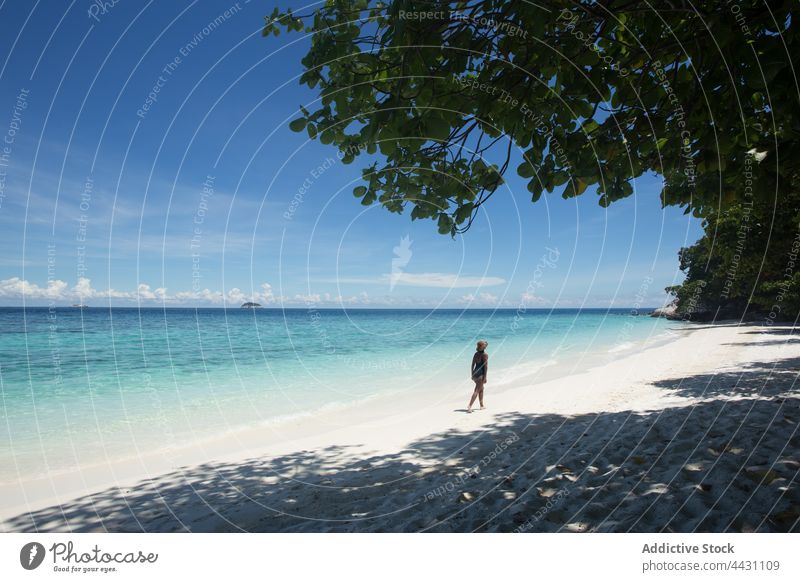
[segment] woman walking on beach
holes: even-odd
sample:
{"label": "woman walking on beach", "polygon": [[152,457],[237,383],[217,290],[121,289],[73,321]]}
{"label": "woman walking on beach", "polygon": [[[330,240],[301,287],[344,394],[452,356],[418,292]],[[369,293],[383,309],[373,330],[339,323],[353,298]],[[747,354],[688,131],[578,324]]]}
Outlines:
{"label": "woman walking on beach", "polygon": [[475,388],[470,400],[467,412],[471,414],[473,405],[477,397],[481,409],[485,408],[483,399],[484,391],[484,386],[487,380],[488,362],[488,355],[485,350],[489,343],[484,340],[477,341],[477,348],[472,360],[471,369],[471,377],[475,384]]}

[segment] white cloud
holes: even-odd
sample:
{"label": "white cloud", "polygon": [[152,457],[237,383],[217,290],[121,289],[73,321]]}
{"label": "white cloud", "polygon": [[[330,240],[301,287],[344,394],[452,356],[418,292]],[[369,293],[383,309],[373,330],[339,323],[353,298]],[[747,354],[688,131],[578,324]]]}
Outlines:
{"label": "white cloud", "polygon": [[255,301],[264,304],[279,302],[282,298],[274,297],[270,283],[261,284],[258,291],[249,295],[238,288],[232,288],[226,293],[206,289],[195,291],[181,291],[170,295],[165,287],[154,288],[146,283],[139,283],[135,291],[119,291],[112,288],[100,290],[93,287],[89,278],[81,277],[71,289],[65,281],[57,280],[49,281],[47,287],[41,287],[26,280],[16,277],[0,281],[0,298],[19,299],[47,299],[57,302],[74,302],[87,303],[92,300],[118,300],[134,302],[175,303],[207,303],[215,305],[225,303],[238,305],[247,301]]}
{"label": "white cloud", "polygon": [[297,302],[301,303],[310,304],[316,304],[321,302],[321,298],[320,294],[309,294],[305,295],[301,294],[296,294],[293,299]]}
{"label": "white cloud", "polygon": [[172,298],[167,295],[166,288],[156,288],[155,290],[151,290],[150,286],[142,283],[138,285],[136,295],[137,300],[165,302],[172,299]]}
{"label": "white cloud", "polygon": [[[118,291],[111,288],[107,290],[99,290],[92,287],[90,278],[80,277],[76,285],[68,292],[57,298],[65,301],[72,300],[83,303],[91,299],[111,299],[134,300],[137,298],[137,292],[132,292]],[[149,285],[144,285],[148,293],[149,291]]]}
{"label": "white cloud", "polygon": [[43,298],[57,300],[63,295],[68,286],[66,282],[59,280],[50,280],[45,288],[16,277],[0,281],[0,297],[19,297],[34,298],[38,299]]}
{"label": "white cloud", "polygon": [[547,303],[546,299],[531,293],[524,292],[521,296],[521,303],[524,305],[539,305]]}
{"label": "white cloud", "polygon": [[84,277],[80,277],[77,284],[73,287],[72,292],[81,301],[90,299],[95,297],[96,290],[92,289],[91,283],[89,279]]}
{"label": "white cloud", "polygon": [[[112,304],[147,305],[200,305],[238,307],[243,303],[253,301],[265,306],[303,307],[315,304],[320,306],[335,307],[349,306],[360,307],[373,305],[413,307],[441,305],[436,298],[399,295],[380,295],[373,297],[365,291],[344,295],[327,292],[289,295],[276,295],[270,283],[262,283],[254,290],[247,290],[237,287],[224,290],[199,289],[174,291],[170,292],[166,287],[156,287],[142,281],[132,290],[96,289],[89,278],[81,277],[71,288],[67,282],[58,280],[49,282],[48,286],[41,286],[18,277],[0,280],[0,304],[23,299],[29,302],[48,300],[62,304],[83,303],[93,306]],[[463,296],[458,303],[476,303],[480,305],[497,305],[497,295],[477,291]]]}
{"label": "white cloud", "polygon": [[479,294],[479,298],[482,303],[488,303],[495,304],[498,300],[497,296],[487,292],[483,292]]}
{"label": "white cloud", "polygon": [[234,287],[234,288],[229,289],[225,297],[227,303],[234,304],[241,304],[250,300],[250,297],[246,295],[238,288]]}
{"label": "white cloud", "polygon": [[504,279],[497,277],[477,277],[461,276],[457,274],[445,273],[409,273],[403,272],[390,275],[389,274],[383,275],[383,280],[389,281],[396,285],[401,285],[423,287],[464,288],[474,288],[498,285],[505,283]]}
{"label": "white cloud", "polygon": [[369,297],[366,292],[362,292],[357,295],[355,295],[348,297],[342,297],[340,296],[337,298],[339,303],[342,303],[352,305],[365,305],[371,302]]}
{"label": "white cloud", "polygon": [[223,301],[223,296],[222,292],[218,291],[213,292],[208,289],[205,289],[194,295],[201,300],[217,304],[221,304]]}
{"label": "white cloud", "polygon": [[497,296],[487,292],[482,292],[476,295],[471,293],[463,295],[462,297],[458,299],[458,303],[467,304],[477,303],[480,304],[496,304],[498,300]]}
{"label": "white cloud", "polygon": [[268,283],[264,283],[260,285],[261,292],[254,293],[253,298],[254,301],[264,304],[275,302],[276,299],[273,293],[271,285]]}
{"label": "white cloud", "polygon": [[[255,302],[263,305],[273,303],[277,303],[281,298],[277,297],[273,294],[272,287],[269,283],[261,283],[259,290],[249,294],[236,287],[232,288],[224,295],[225,299],[225,303],[232,305],[241,304],[247,302]],[[206,289],[199,294],[199,298],[206,300],[210,300],[217,303],[217,294]],[[219,294],[219,302],[222,298],[222,294]]]}

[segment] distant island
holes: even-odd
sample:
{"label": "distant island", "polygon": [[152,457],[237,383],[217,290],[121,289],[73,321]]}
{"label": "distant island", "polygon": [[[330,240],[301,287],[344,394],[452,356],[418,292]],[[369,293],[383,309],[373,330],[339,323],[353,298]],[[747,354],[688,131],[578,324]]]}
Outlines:
{"label": "distant island", "polygon": [[263,307],[260,304],[252,302],[247,302],[243,304],[242,304],[241,308],[244,309],[252,309],[259,308]]}
{"label": "distant island", "polygon": [[70,307],[76,308],[80,308],[82,309],[84,308],[88,308],[88,305],[82,304],[74,304]]}

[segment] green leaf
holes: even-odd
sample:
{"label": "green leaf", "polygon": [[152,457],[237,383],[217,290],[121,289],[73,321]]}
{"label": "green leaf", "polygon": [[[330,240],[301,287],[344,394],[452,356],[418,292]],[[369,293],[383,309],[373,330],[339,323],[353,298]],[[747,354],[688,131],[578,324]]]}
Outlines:
{"label": "green leaf", "polygon": [[599,126],[599,125],[594,119],[588,121],[583,124],[583,129],[586,133],[590,133],[596,130]]}
{"label": "green leaf", "polygon": [[353,191],[353,195],[356,197],[360,198],[364,196],[367,192],[367,188],[366,187],[362,185],[363,186],[357,186]]}
{"label": "green leaf", "polygon": [[307,122],[305,118],[296,119],[289,123],[289,127],[292,131],[296,132],[300,132],[304,130]]}
{"label": "green leaf", "polygon": [[396,143],[393,138],[388,140],[383,140],[379,142],[378,146],[382,154],[388,156],[394,153],[397,148]]}
{"label": "green leaf", "polygon": [[[701,16],[690,11],[665,11],[655,18],[634,3],[615,4],[614,12],[580,9],[581,3],[561,3],[580,16],[573,31],[565,28],[564,18],[544,16],[532,3],[484,1],[468,5],[475,19],[495,17],[517,25],[528,34],[492,34],[471,23],[453,20],[443,24],[400,20],[397,12],[416,3],[387,3],[381,8],[364,0],[322,2],[306,19],[277,10],[265,22],[264,33],[307,30],[312,39],[302,60],[301,82],[320,102],[311,113],[301,107],[303,120],[290,121],[292,131],[307,130],[309,137],[344,150],[356,132],[370,157],[365,201],[373,194],[385,205],[400,199],[402,209],[423,200],[411,217],[439,220],[439,213],[448,214],[456,225],[469,219],[462,205],[495,190],[506,172],[518,173],[535,201],[546,191],[579,196],[600,179],[594,157],[601,158],[606,186],[597,192],[605,205],[630,195],[632,180],[655,172],[671,185],[662,200],[702,219],[742,202],[746,186],[739,173],[745,151],[771,143],[782,152],[781,163],[771,174],[764,163],[752,169],[760,175],[749,197],[772,194],[773,205],[782,203],[798,180],[800,148],[793,147],[800,134],[796,88],[791,81],[791,63],[786,60],[786,46],[796,46],[799,29],[782,2],[774,20],[750,9],[746,25],[755,44],[747,45],[727,10],[707,10]],[[505,165],[500,141],[493,151],[473,156],[477,144],[487,145],[499,135],[510,136],[524,153],[512,149],[511,160]],[[714,97],[706,109],[688,102],[700,87],[713,88]],[[453,129],[470,131],[461,150],[457,144],[443,144]],[[483,155],[502,166],[502,173],[472,161]],[[693,160],[687,159],[681,147],[684,133],[689,131]],[[546,41],[555,39],[564,58],[553,58]],[[731,67],[721,67],[706,55],[722,53]],[[760,250],[772,256],[786,256],[771,243]],[[790,230],[770,239],[795,239]],[[714,35],[696,36],[700,29],[719,31]],[[800,215],[800,208],[785,207],[792,216]],[[344,163],[359,157],[345,154]],[[592,31],[604,31],[595,41]]]}
{"label": "green leaf", "polygon": [[425,136],[431,139],[442,141],[446,140],[450,134],[450,128],[449,124],[440,118],[436,117],[427,120]]}
{"label": "green leaf", "polygon": [[447,234],[452,232],[453,226],[453,221],[451,217],[445,213],[440,213],[437,221],[438,227],[438,232],[441,234]]}
{"label": "green leaf", "polygon": [[458,208],[455,215],[455,222],[458,224],[465,222],[472,214],[474,206],[472,203],[466,203]]}
{"label": "green leaf", "polygon": [[566,171],[561,171],[557,172],[551,175],[553,186],[556,187],[562,185],[568,181],[571,175]]}
{"label": "green leaf", "polygon": [[531,200],[533,203],[539,200],[543,192],[544,186],[538,178],[534,178],[534,179],[528,182],[527,187],[528,191],[532,193]]}
{"label": "green leaf", "polygon": [[574,178],[567,187],[562,194],[562,197],[566,199],[575,197],[580,195],[587,189],[588,183],[584,181],[579,178]]}
{"label": "green leaf", "polygon": [[370,205],[375,202],[377,198],[377,194],[375,192],[369,191],[368,191],[361,201],[361,204],[366,206]]}
{"label": "green leaf", "polygon": [[518,166],[517,171],[518,175],[523,178],[529,178],[535,175],[535,170],[531,164],[527,162],[524,162]]}

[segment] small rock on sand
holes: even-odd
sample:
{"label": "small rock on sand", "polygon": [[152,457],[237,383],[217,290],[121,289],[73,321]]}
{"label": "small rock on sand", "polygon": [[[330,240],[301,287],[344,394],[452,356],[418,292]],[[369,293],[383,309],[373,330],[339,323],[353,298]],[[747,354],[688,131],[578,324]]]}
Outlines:
{"label": "small rock on sand", "polygon": [[551,497],[557,493],[558,489],[537,487],[538,492],[541,497],[547,498]]}
{"label": "small rock on sand", "polygon": [[762,481],[766,484],[768,484],[780,477],[775,471],[766,466],[751,466],[746,468],[745,467],[745,472],[748,476],[757,481]]}

